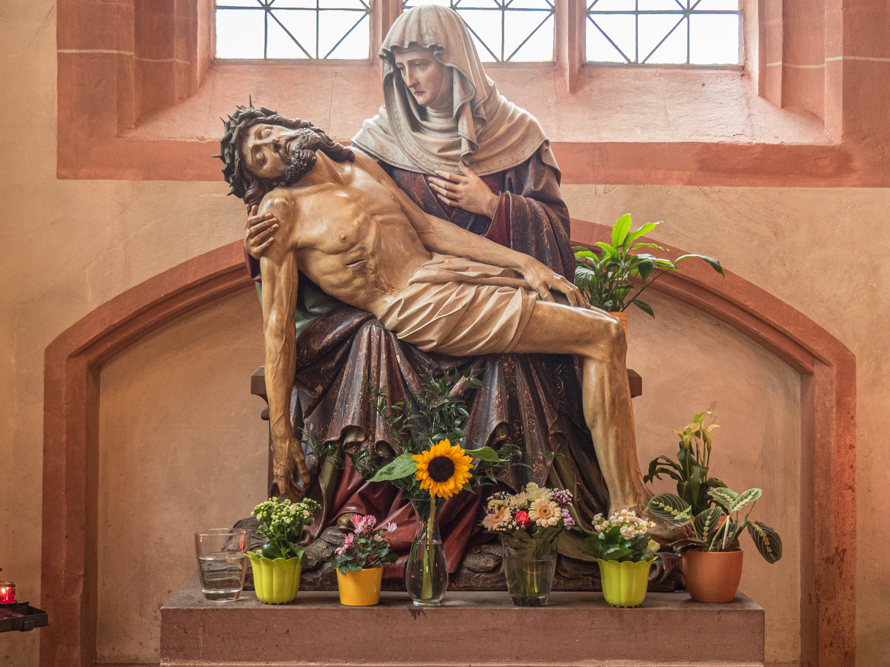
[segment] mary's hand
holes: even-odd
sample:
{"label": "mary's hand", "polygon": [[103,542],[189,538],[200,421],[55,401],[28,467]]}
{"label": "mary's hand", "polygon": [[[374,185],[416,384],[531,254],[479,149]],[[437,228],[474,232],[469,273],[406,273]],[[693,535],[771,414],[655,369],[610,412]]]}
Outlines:
{"label": "mary's hand", "polygon": [[431,187],[440,199],[449,206],[454,206],[473,213],[486,215],[492,219],[497,209],[499,198],[468,166],[461,162],[460,166],[464,175],[455,174],[442,171],[436,171],[437,178],[431,177],[429,181]]}
{"label": "mary's hand", "polygon": [[245,230],[244,248],[250,256],[258,260],[269,246],[275,241],[274,234],[279,228],[278,218],[271,214],[257,215],[259,206],[253,205],[250,210]]}
{"label": "mary's hand", "polygon": [[532,257],[528,256],[522,263],[519,269],[524,278],[544,301],[554,301],[552,290],[565,295],[570,306],[581,308],[590,308],[589,304],[579,289],[565,277],[556,273],[550,268]]}

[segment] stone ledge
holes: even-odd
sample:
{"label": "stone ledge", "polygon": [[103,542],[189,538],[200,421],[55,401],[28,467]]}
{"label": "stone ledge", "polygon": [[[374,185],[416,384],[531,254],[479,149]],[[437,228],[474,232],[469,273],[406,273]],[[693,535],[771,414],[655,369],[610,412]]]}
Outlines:
{"label": "stone ledge", "polygon": [[731,604],[703,604],[692,601],[686,593],[649,593],[641,608],[616,610],[605,603],[601,593],[556,592],[546,608],[514,608],[505,592],[449,592],[442,607],[422,610],[412,607],[403,593],[383,592],[379,606],[363,608],[341,607],[336,592],[301,592],[293,604],[280,606],[260,604],[253,593],[245,592],[238,602],[214,602],[203,599],[195,574],[161,609],[161,665],[168,667],[268,667],[330,667],[337,664],[370,667],[570,667],[575,666],[596,667],[687,667],[694,666],[751,667],[764,664],[764,609],[740,593]]}

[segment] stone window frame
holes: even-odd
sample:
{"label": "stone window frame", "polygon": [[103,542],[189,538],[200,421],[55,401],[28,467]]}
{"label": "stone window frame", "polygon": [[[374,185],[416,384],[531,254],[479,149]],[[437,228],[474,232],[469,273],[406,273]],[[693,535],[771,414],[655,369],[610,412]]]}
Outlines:
{"label": "stone window frame", "polygon": [[[770,103],[756,119],[773,139],[735,142],[727,132],[708,141],[675,142],[642,137],[634,141],[556,141],[552,144],[562,167],[564,183],[721,185],[890,186],[890,175],[881,166],[880,146],[862,146],[862,139],[886,126],[882,111],[869,103],[864,83],[874,81],[890,61],[878,46],[865,47],[843,35],[875,29],[864,14],[817,7],[807,0],[743,0],[746,16],[744,69],[738,75],[750,79],[757,96]],[[186,113],[172,121],[185,132],[172,139],[142,121],[186,102],[209,80],[217,76],[216,90],[239,77],[250,80],[253,90],[274,85],[274,78],[289,67],[301,77],[330,78],[333,66],[342,83],[379,81],[382,65],[375,59],[356,61],[213,61],[213,0],[57,0],[58,123],[57,177],[67,179],[213,181],[219,178],[219,166],[208,157],[215,153],[215,140],[202,136]],[[560,0],[556,14],[554,62],[493,64],[488,68],[496,81],[514,82],[546,71],[556,81],[561,93],[592,106],[599,100],[584,98],[591,76],[637,76],[640,66],[606,66],[584,63],[585,0]],[[786,107],[813,115],[823,129],[802,142],[784,138],[781,115]],[[372,52],[376,52],[389,26],[401,10],[400,0],[376,0],[372,17]],[[686,75],[688,91],[688,66],[645,68],[664,82]],[[354,128],[361,119],[342,117],[340,126]],[[713,73],[695,71],[704,84]]]}

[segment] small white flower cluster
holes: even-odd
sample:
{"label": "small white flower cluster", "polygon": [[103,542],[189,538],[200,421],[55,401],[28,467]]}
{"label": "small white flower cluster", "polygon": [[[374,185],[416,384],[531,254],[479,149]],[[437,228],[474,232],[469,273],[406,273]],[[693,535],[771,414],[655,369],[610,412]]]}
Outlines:
{"label": "small white flower cluster", "polygon": [[306,499],[298,503],[291,503],[285,500],[280,502],[278,497],[274,497],[256,506],[252,513],[258,519],[267,535],[278,534],[292,535],[297,542],[302,535],[303,527],[313,522],[313,513],[321,507],[314,500]]}
{"label": "small white flower cluster", "polygon": [[636,516],[635,511],[624,509],[619,512],[612,514],[608,519],[604,518],[603,514],[596,514],[593,519],[593,528],[597,533],[601,533],[614,527],[618,527],[621,536],[628,539],[636,535],[640,535],[648,533],[649,529],[654,527],[655,523]]}
{"label": "small white flower cluster", "polygon": [[558,526],[569,528],[576,525],[568,509],[572,504],[572,494],[564,490],[557,490],[541,487],[532,482],[528,484],[518,494],[510,494],[503,492],[493,494],[488,502],[486,514],[482,522],[484,528],[489,531],[508,532],[538,526],[544,528]]}

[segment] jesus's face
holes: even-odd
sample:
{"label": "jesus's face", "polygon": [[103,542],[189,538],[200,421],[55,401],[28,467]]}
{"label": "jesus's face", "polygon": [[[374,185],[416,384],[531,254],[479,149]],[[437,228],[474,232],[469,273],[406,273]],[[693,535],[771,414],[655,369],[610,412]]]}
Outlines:
{"label": "jesus's face", "polygon": [[298,132],[275,124],[255,124],[248,129],[241,144],[241,155],[245,167],[257,177],[273,181],[279,181],[285,178],[287,170],[287,164],[283,156],[288,150],[290,142],[297,138]]}
{"label": "jesus's face", "polygon": [[425,107],[434,105],[440,96],[445,79],[445,66],[436,60],[428,49],[411,49],[398,51],[394,55],[395,66],[399,71],[406,86],[414,97],[418,105]]}

